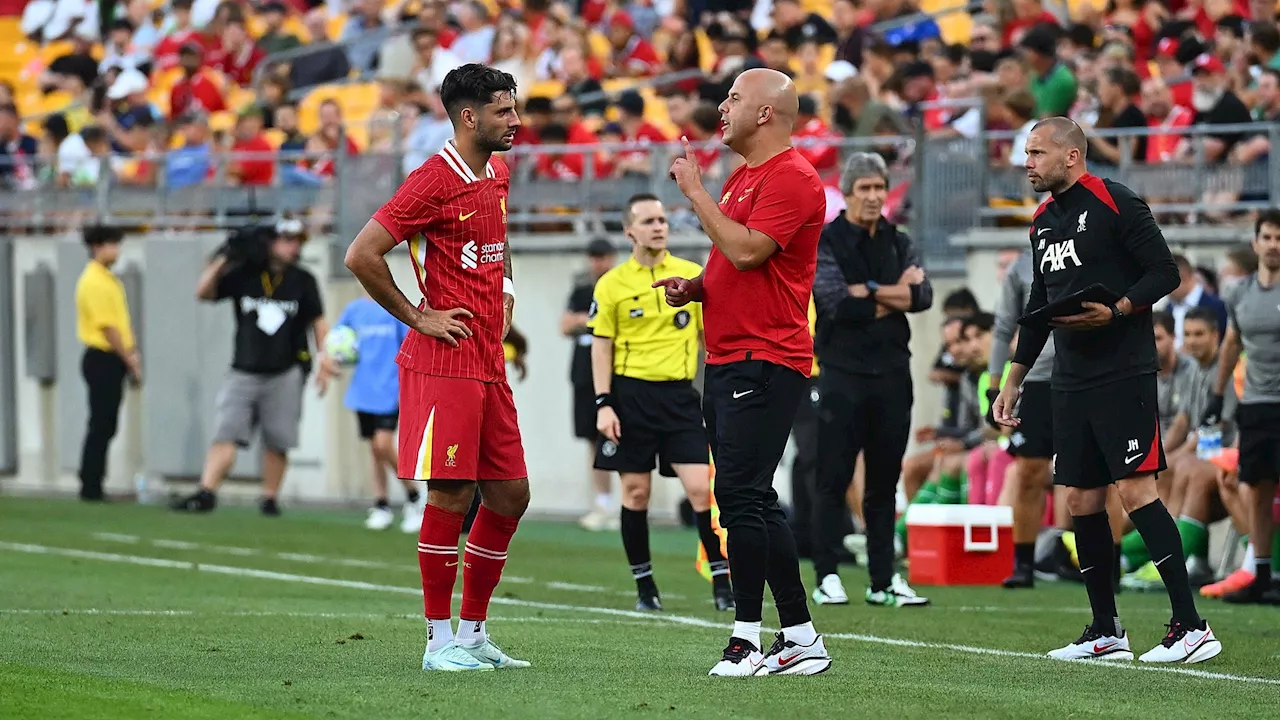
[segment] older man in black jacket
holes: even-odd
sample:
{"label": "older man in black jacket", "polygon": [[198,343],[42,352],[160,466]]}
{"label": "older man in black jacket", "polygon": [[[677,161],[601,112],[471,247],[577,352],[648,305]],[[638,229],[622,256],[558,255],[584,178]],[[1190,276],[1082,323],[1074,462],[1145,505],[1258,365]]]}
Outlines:
{"label": "older man in black jacket", "polygon": [[869,604],[895,607],[926,604],[893,569],[895,492],[908,439],[913,394],[909,363],[910,328],[905,314],[929,309],[934,295],[910,239],[880,215],[888,192],[888,172],[881,156],[859,152],[848,159],[839,184],[849,207],[822,231],[813,291],[817,310],[816,352],[821,365],[817,484],[815,496],[813,556],[818,583],[812,598],[819,604],[843,604],[849,601],[837,572],[845,498],[859,452],[864,453],[865,473],[864,513],[871,584],[864,597]]}

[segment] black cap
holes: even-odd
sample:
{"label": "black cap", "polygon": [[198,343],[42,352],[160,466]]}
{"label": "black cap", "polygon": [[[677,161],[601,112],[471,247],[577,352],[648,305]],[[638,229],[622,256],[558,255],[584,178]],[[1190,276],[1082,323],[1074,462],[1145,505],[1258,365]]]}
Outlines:
{"label": "black cap", "polygon": [[264,14],[273,12],[283,14],[287,14],[288,12],[287,6],[279,0],[270,0],[261,6],[260,12]]}
{"label": "black cap", "polygon": [[1051,58],[1056,55],[1056,40],[1052,34],[1040,27],[1036,27],[1024,35],[1020,43],[1021,47],[1043,56]]}
{"label": "black cap", "polygon": [[634,116],[643,116],[645,109],[645,102],[643,98],[639,93],[632,90],[628,90],[621,93],[615,102],[615,104],[619,110]]}
{"label": "black cap", "polygon": [[901,76],[904,80],[921,77],[934,77],[934,71],[932,65],[927,61],[921,60],[917,60],[908,63],[903,66],[901,70]]}
{"label": "black cap", "polygon": [[586,253],[589,257],[607,257],[615,255],[617,251],[613,244],[607,238],[594,238],[587,244]]}

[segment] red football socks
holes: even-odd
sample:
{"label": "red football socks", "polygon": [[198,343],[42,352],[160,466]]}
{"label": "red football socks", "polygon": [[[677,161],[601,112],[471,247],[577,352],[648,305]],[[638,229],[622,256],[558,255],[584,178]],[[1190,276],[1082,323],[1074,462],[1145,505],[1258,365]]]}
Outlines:
{"label": "red football socks", "polygon": [[452,617],[452,595],[455,584],[459,561],[458,544],[465,516],[427,504],[424,510],[418,547],[418,555],[423,587],[425,615],[428,620],[446,620]]}
{"label": "red football socks", "polygon": [[517,528],[519,519],[497,514],[482,505],[478,511],[465,547],[463,582],[463,597],[460,618],[469,621],[483,621],[487,619],[487,610],[493,593],[500,580],[510,542]]}

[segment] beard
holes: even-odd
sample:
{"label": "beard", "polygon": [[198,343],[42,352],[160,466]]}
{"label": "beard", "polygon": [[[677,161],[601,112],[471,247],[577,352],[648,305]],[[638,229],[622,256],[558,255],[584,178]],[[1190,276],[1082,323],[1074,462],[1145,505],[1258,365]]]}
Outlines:
{"label": "beard", "polygon": [[1197,88],[1193,90],[1192,101],[1193,109],[1199,112],[1209,112],[1215,107],[1225,94],[1225,89],[1205,90]]}
{"label": "beard", "polygon": [[505,128],[496,128],[490,129],[486,128],[483,132],[477,132],[476,137],[477,144],[480,149],[487,152],[504,152],[510,150],[513,143],[504,138],[505,133],[509,131]]}

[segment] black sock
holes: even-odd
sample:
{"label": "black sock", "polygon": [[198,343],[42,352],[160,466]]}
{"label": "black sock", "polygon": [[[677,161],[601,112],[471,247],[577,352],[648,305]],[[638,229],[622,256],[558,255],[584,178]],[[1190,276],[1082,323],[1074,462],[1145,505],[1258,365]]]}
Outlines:
{"label": "black sock", "polygon": [[1034,566],[1035,550],[1035,543],[1016,543],[1014,547],[1015,553],[1015,569],[1029,569]]}
{"label": "black sock", "polygon": [[1143,540],[1158,570],[1170,599],[1173,620],[1192,627],[1200,627],[1201,620],[1197,612],[1186,568],[1181,537],[1175,522],[1161,500],[1156,500],[1129,513],[1130,518]]}
{"label": "black sock", "polygon": [[695,524],[703,547],[707,556],[713,584],[717,587],[727,584],[729,576],[729,565],[721,550],[720,538],[715,532],[712,525],[711,510],[695,513]]}
{"label": "black sock", "polygon": [[1263,591],[1269,589],[1271,580],[1271,558],[1256,557],[1255,562],[1255,578],[1253,584],[1256,589]]}
{"label": "black sock", "polygon": [[1114,547],[1111,536],[1108,516],[1105,511],[1083,516],[1073,516],[1079,562],[1093,614],[1092,626],[1095,631],[1110,636],[1118,636],[1119,628],[1112,575]]}
{"label": "black sock", "polygon": [[622,539],[626,555],[639,592],[646,595],[657,595],[657,589],[653,576],[649,540],[649,528],[647,518],[647,510],[633,510],[621,507],[620,526]]}
{"label": "black sock", "polygon": [[375,502],[375,507],[383,509],[389,509],[389,500],[385,497],[378,497]]}
{"label": "black sock", "polygon": [[406,496],[408,503],[417,503],[420,498],[419,492],[415,489],[406,489]]}

